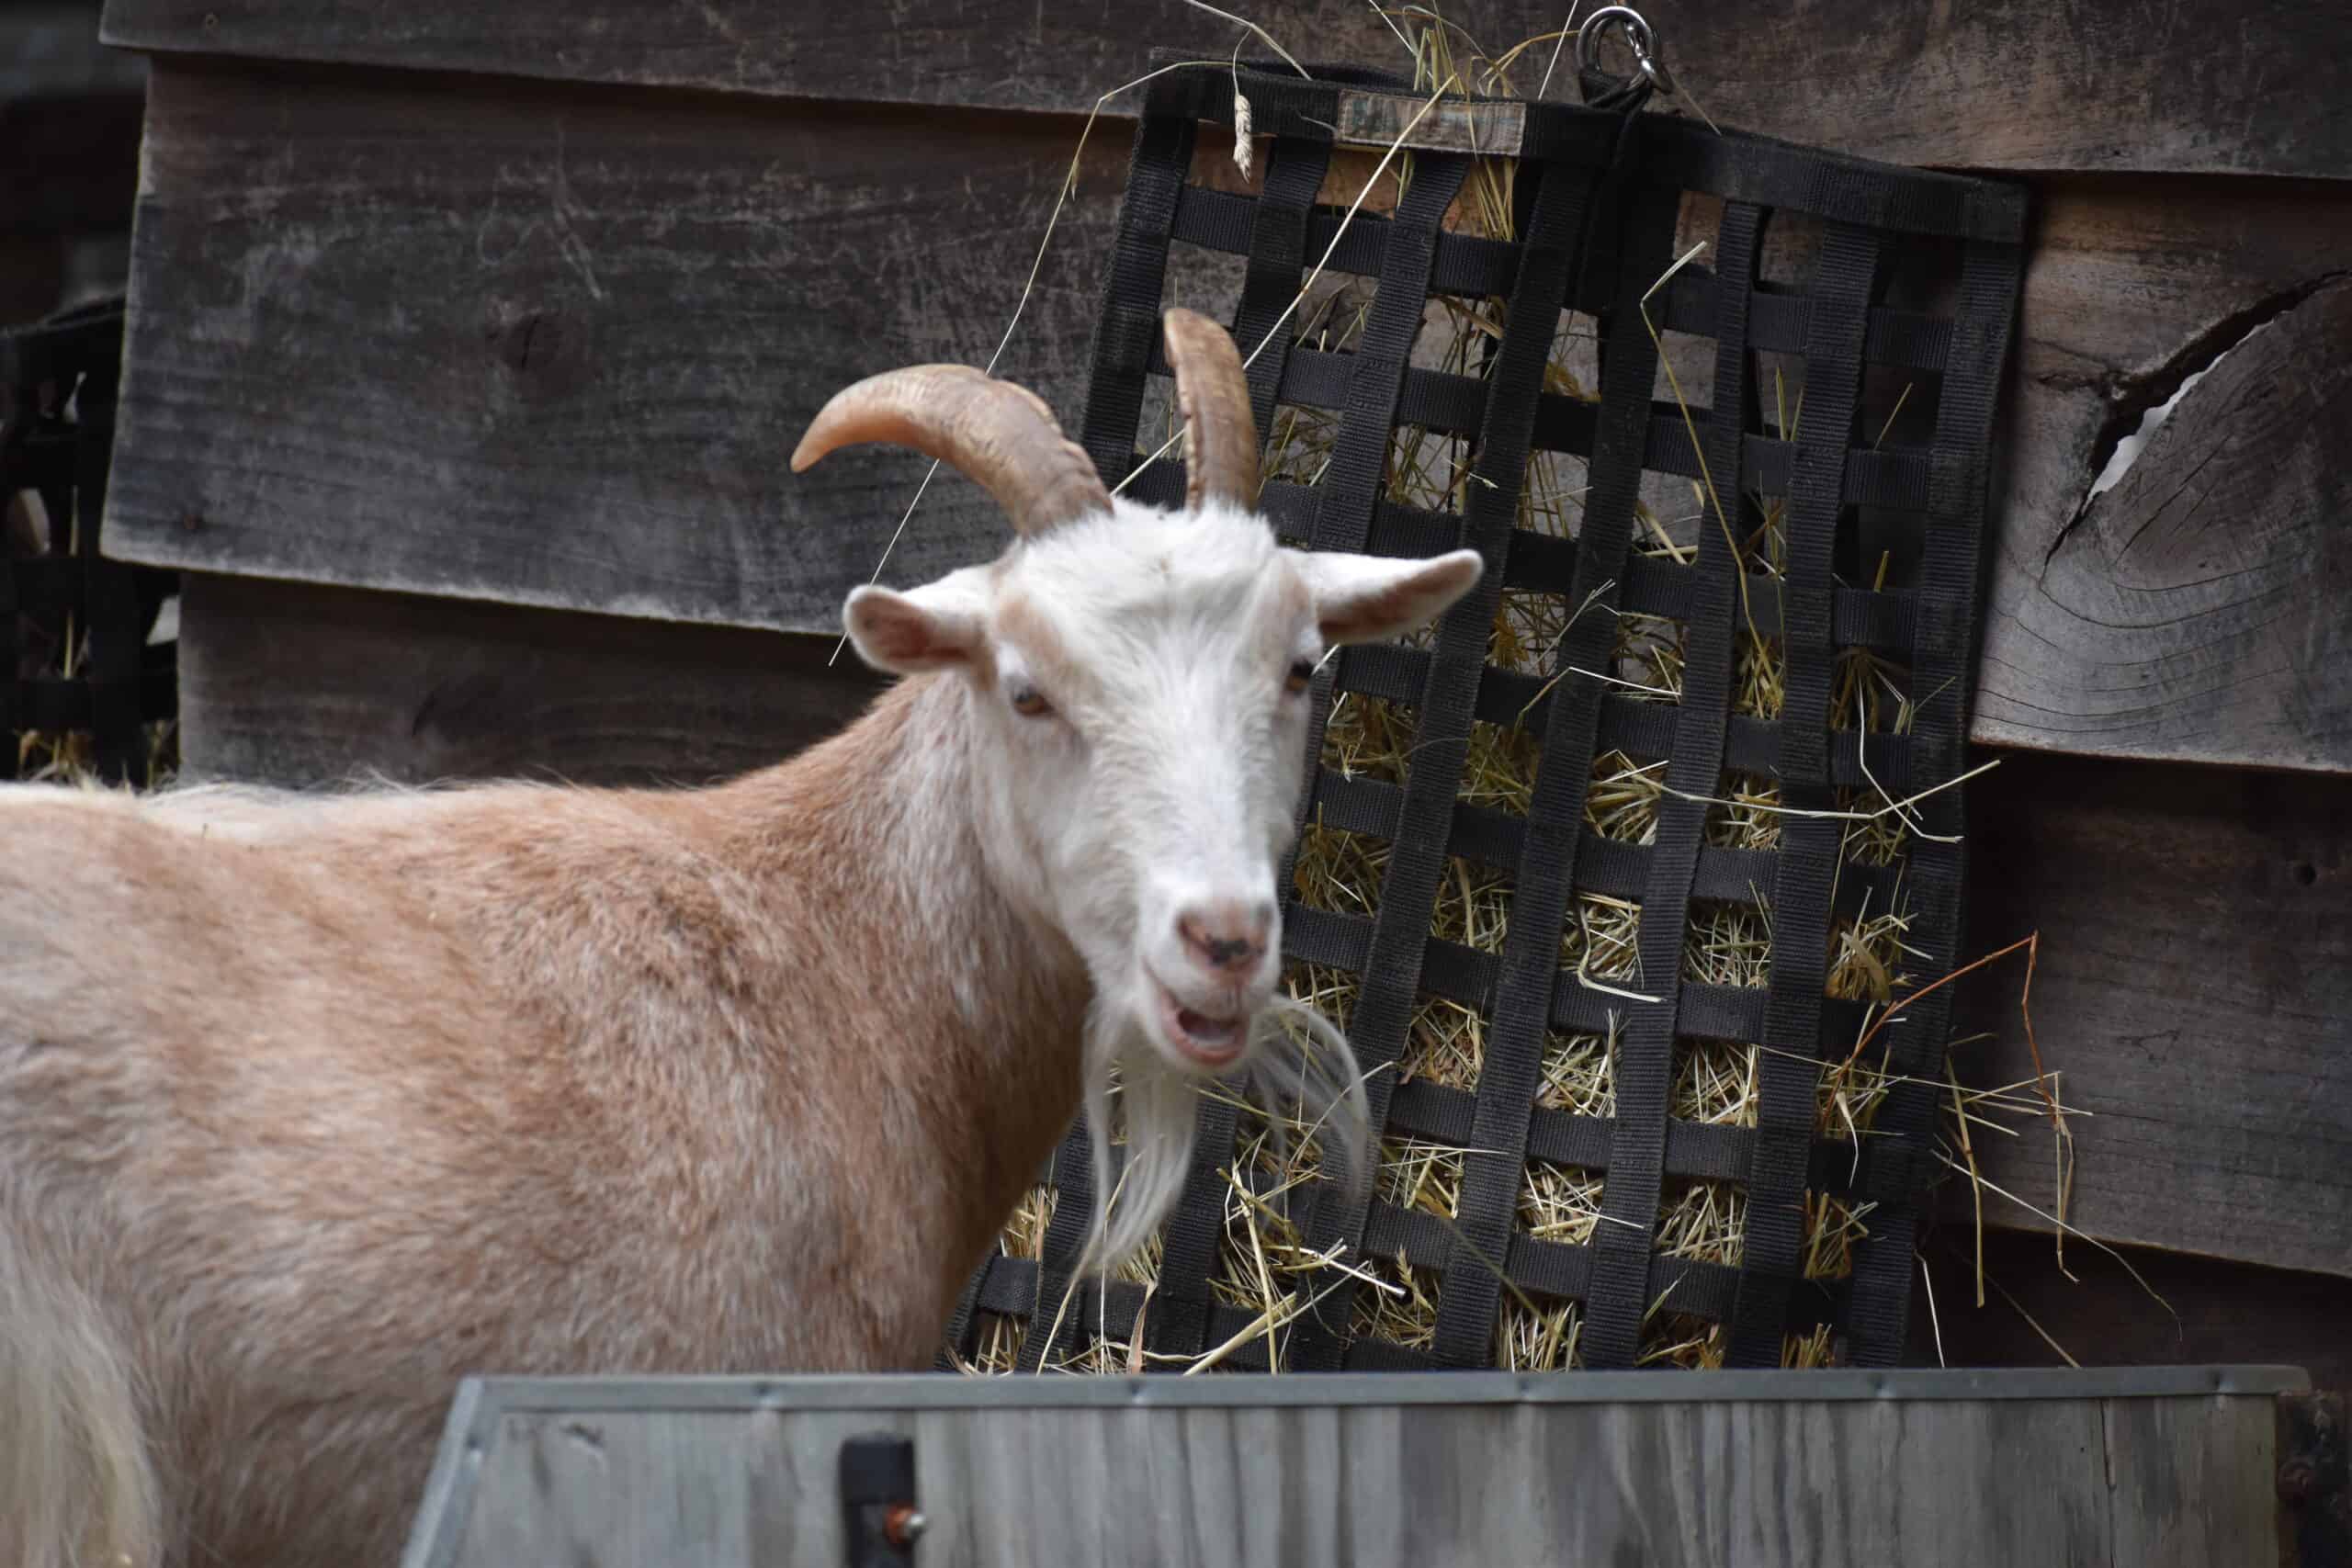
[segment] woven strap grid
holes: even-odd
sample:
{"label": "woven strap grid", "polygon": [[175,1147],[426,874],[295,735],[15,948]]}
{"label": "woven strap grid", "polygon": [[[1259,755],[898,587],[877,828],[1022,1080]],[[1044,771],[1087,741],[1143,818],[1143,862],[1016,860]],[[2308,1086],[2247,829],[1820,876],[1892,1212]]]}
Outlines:
{"label": "woven strap grid", "polygon": [[[1490,570],[1423,648],[1351,648],[1320,672],[1301,819],[1388,841],[1376,916],[1286,908],[1284,955],[1360,978],[1351,1025],[1376,1133],[1467,1150],[1453,1223],[1317,1180],[1292,1196],[1307,1245],[1399,1259],[1441,1277],[1433,1346],[1421,1351],[1351,1333],[1354,1278],[1335,1268],[1285,1339],[1287,1370],[1491,1365],[1501,1294],[1583,1303],[1582,1364],[1632,1366],[1655,1304],[1724,1327],[1728,1364],[1778,1365],[1785,1336],[1829,1325],[1849,1364],[1886,1364],[1901,1354],[1951,992],[1932,993],[1883,1035],[1897,1078],[1862,1149],[1815,1135],[1818,1065],[1849,1054],[1876,1014],[1824,992],[1832,923],[1903,891],[1913,911],[1903,941],[1930,976],[1960,962],[1962,791],[1944,788],[1912,808],[1923,831],[1892,866],[1846,863],[1836,820],[1787,815],[1776,850],[1707,844],[1705,803],[1728,770],[1778,779],[1784,806],[1819,811],[1859,785],[1902,798],[1963,771],[1991,439],[2021,273],[2024,200],[2017,188],[1860,162],[1656,115],[1462,99],[1454,131],[1415,142],[1412,178],[1392,213],[1353,217],[1314,204],[1338,141],[1380,147],[1427,105],[1406,83],[1357,70],[1241,71],[1267,164],[1254,197],[1187,184],[1199,122],[1229,123],[1236,77],[1222,66],[1176,71],[1157,80],[1139,127],[1095,344],[1081,444],[1112,484],[1135,470],[1147,385],[1168,373],[1158,332],[1174,243],[1247,259],[1232,321],[1262,432],[1281,404],[1338,415],[1330,461],[1314,485],[1270,480],[1261,509],[1292,543],[1409,557],[1476,547]],[[1081,1127],[1040,1175],[1061,1193],[1038,1260],[993,1256],[976,1272],[950,1326],[948,1351],[967,1354],[979,1314],[1029,1318],[1018,1368],[1132,1330],[1146,1292],[1131,1282],[1072,1288],[1095,1183]],[[1768,907],[1774,942],[1769,987],[1652,984],[1653,1001],[1596,992],[1559,967],[1558,934],[1578,893],[1639,900],[1641,974],[1677,976],[1694,901]],[[1254,1315],[1212,1297],[1237,1122],[1227,1097],[1212,1097],[1145,1320],[1146,1348],[1179,1359],[1229,1341]],[[1557,671],[1606,667],[1614,615],[1579,613],[1540,675],[1489,666],[1487,632],[1507,589],[1686,625],[1680,702],[1636,703]],[[1313,761],[1340,692],[1410,705],[1419,724],[1405,784],[1341,776]],[[1678,1039],[1760,1043],[1756,1125],[1687,1122],[1668,1111]],[[1661,1254],[1655,1239],[1668,1180],[1736,1182],[1748,1200],[1737,1267]],[[1454,234],[1442,224],[1478,157],[1458,127],[1506,107],[1516,148],[1516,241]],[[1476,474],[1460,513],[1403,506],[1383,493],[1391,438],[1401,424],[1470,440]],[[1415,1008],[1430,996],[1479,1010],[1487,1027],[1476,1092],[1396,1077]],[[1536,1104],[1545,1030],[1598,1032],[1619,1028],[1613,1116],[1578,1116]],[[1728,513],[1686,564],[1635,550],[1636,502],[1645,470],[1707,481]],[[1535,1239],[1517,1224],[1520,1175],[1530,1158],[1604,1173],[1601,1221],[1588,1245]],[[1860,648],[1910,667],[1917,695],[1907,735],[1832,728],[1831,679],[1840,652]],[[1637,845],[1587,829],[1583,797],[1593,758],[1614,750],[1667,767],[1655,835]],[[1524,816],[1456,799],[1474,722],[1515,726],[1542,739],[1533,796]],[[1498,954],[1431,937],[1430,915],[1450,857],[1511,874],[1507,940]],[[1508,326],[1477,376],[1409,363],[1429,298],[1505,299]],[[1326,253],[1328,269],[1376,282],[1359,342],[1345,354],[1295,344],[1281,321]],[[1909,584],[1879,590],[1838,577],[1840,527],[1860,512],[1908,525],[1921,564]],[[1590,486],[1573,541],[1516,526],[1530,456],[1540,451],[1583,457]],[[1905,372],[1936,400],[1931,441],[1883,447],[1857,424],[1871,367]],[[1803,1278],[1804,1201],[1824,1191],[1871,1208],[1849,1280]],[[1713,408],[1655,401],[1656,328],[1714,340]],[[1544,369],[1563,310],[1600,323],[1599,402],[1544,391]],[[1736,637],[1748,629],[1782,646],[1786,699],[1774,721],[1731,711]],[[1947,310],[1891,304],[1909,239],[1957,248],[1958,295]],[[1819,225],[1814,278],[1801,293],[1761,281],[1762,235],[1782,212]],[[1806,401],[1794,439],[1764,434],[1753,367],[1761,353],[1802,358]],[[1784,498],[1782,573],[1743,573],[1726,541],[1755,527],[1760,497]],[[1706,259],[1672,273],[1677,219],[1687,193],[1721,200]],[[1181,504],[1182,464],[1160,458],[1133,476],[1129,495]],[[1263,1336],[1228,1351],[1226,1367],[1266,1370]]]}

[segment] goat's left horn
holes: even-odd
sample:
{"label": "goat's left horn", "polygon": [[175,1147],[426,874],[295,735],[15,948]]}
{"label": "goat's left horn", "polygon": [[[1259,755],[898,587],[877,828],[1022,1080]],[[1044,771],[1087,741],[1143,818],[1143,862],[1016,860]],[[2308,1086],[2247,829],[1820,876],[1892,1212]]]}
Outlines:
{"label": "goat's left horn", "polygon": [[1034,536],[1077,518],[1112,511],[1111,498],[1091,459],[1064,435],[1050,410],[1034,392],[966,365],[935,364],[906,367],[868,378],[840,391],[822,408],[794,452],[790,466],[796,474],[843,446],[880,441],[904,446],[951,465],[989,491],[1019,535]]}
{"label": "goat's left horn", "polygon": [[1229,333],[1207,317],[1180,306],[1164,314],[1163,330],[1168,361],[1173,370],[1180,414],[1188,427],[1190,446],[1186,501],[1188,509],[1197,511],[1205,500],[1216,499],[1246,510],[1257,505],[1260,479],[1259,447],[1249,386],[1238,352]]}

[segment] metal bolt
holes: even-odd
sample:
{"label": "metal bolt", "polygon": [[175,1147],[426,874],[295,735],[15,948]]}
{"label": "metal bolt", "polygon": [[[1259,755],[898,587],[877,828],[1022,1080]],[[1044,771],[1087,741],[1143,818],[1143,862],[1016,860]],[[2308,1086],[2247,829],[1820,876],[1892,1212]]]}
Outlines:
{"label": "metal bolt", "polygon": [[910,1505],[899,1504],[890,1506],[884,1522],[883,1533],[886,1540],[892,1547],[903,1550],[910,1547],[927,1528],[927,1518],[920,1510]]}

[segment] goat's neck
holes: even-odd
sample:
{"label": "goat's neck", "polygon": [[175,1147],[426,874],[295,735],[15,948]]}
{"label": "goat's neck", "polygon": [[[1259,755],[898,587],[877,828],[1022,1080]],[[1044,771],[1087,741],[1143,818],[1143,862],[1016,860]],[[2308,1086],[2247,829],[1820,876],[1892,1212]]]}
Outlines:
{"label": "goat's neck", "polygon": [[998,807],[962,679],[936,675],[905,680],[850,729],[787,763],[728,786],[752,808],[726,812],[728,821],[754,824],[737,863],[770,869],[835,959],[829,972],[855,976],[851,1009],[866,1021],[871,1038],[813,1043],[818,1050],[866,1053],[863,1062],[830,1061],[892,1103],[847,1109],[893,1145],[890,1159],[935,1160],[928,1190],[902,1195],[948,1222],[932,1239],[959,1285],[1077,1111],[1089,985],[1080,957],[1024,885],[985,843]]}

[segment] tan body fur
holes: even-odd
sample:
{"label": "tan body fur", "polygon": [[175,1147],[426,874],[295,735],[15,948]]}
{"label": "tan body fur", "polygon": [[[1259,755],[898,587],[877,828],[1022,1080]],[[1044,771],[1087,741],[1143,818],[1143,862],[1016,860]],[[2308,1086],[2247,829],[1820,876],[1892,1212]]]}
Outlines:
{"label": "tan body fur", "polygon": [[[345,1567],[356,1540],[379,1563],[396,1556],[457,1378],[469,1372],[910,1369],[927,1365],[957,1288],[1078,1104],[1084,975],[1066,944],[993,895],[969,829],[944,834],[918,818],[964,819],[960,759],[908,746],[914,709],[959,695],[926,676],[885,696],[866,723],[796,761],[707,793],[593,793],[514,786],[287,807],[28,793],[0,806],[0,1275],[61,1265],[141,1382],[140,1424],[156,1438],[166,1532],[202,1543],[193,1561]],[[0,1382],[46,1354],[23,1321],[0,1324]]]}

